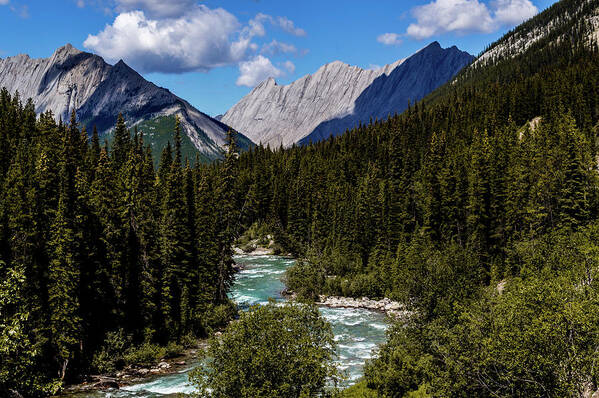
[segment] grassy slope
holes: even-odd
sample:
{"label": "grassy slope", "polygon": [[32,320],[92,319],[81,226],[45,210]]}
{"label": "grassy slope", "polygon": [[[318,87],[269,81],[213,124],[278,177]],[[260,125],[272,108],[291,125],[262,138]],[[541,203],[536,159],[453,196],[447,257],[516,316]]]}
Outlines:
{"label": "grassy slope", "polygon": [[[144,144],[151,144],[154,163],[158,164],[162,150],[166,146],[169,141],[173,144],[174,137],[175,119],[175,115],[170,115],[156,118],[148,121],[143,121],[137,125],[138,131],[143,132]],[[191,164],[195,164],[196,154],[199,154],[200,162],[209,162],[215,159],[198,152],[190,139],[187,135],[182,134],[182,155],[183,159],[188,158]]]}
{"label": "grassy slope", "polygon": [[[163,116],[139,123],[137,126],[138,131],[143,133],[144,144],[152,146],[152,154],[155,165],[158,165],[162,151],[169,141],[173,144],[175,123],[175,115]],[[182,134],[182,155],[184,160],[187,157],[192,165],[195,163],[196,155],[199,155],[199,159],[201,163],[210,163],[218,158],[206,155],[201,153],[196,149],[188,135]],[[246,150],[254,145],[249,139],[239,133],[237,136],[237,145],[242,150]],[[101,137],[107,139],[110,143],[112,140],[112,131]]]}
{"label": "grassy slope", "polygon": [[[175,118],[174,114],[169,116],[164,116],[141,122],[137,126],[138,131],[143,134],[144,145],[150,145],[152,149],[152,154],[155,166],[159,166],[158,165],[162,151],[169,141],[173,144],[174,138]],[[197,154],[201,163],[206,163],[210,162],[216,159],[201,153],[196,149],[188,135],[182,134],[182,155],[184,160],[187,156],[193,166]],[[112,131],[103,135],[102,139],[107,139],[110,145],[113,137]]]}

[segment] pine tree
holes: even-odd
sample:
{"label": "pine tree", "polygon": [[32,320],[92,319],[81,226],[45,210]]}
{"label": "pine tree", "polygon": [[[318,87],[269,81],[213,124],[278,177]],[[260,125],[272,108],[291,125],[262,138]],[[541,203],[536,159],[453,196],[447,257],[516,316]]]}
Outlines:
{"label": "pine tree", "polygon": [[131,137],[124,120],[123,115],[119,113],[117,120],[116,126],[113,134],[112,157],[114,163],[117,168],[118,169],[122,168],[126,162],[130,149],[131,143]]}
{"label": "pine tree", "polygon": [[467,225],[471,242],[475,250],[480,254],[484,256],[488,247],[489,225],[489,219],[490,191],[489,182],[490,174],[488,163],[490,149],[488,136],[485,131],[484,133],[475,135],[473,145],[471,148],[471,161],[468,180],[468,212]]}
{"label": "pine tree", "polygon": [[187,220],[190,211],[186,207],[183,172],[181,165],[180,138],[180,132],[177,123],[175,133],[175,156],[166,180],[165,193],[162,206],[161,231],[160,235],[161,259],[163,269],[162,280],[161,302],[162,314],[164,321],[164,331],[171,338],[178,338],[181,334],[181,309],[183,289],[192,263],[191,236],[193,232],[189,230],[190,225]]}
{"label": "pine tree", "polygon": [[58,363],[58,376],[62,381],[65,377],[69,362],[73,360],[78,350],[80,335],[80,324],[78,292],[79,288],[79,268],[76,262],[77,249],[72,211],[69,207],[69,202],[65,190],[61,191],[56,217],[52,226],[52,233],[50,246],[52,250],[51,259],[49,266],[49,300],[52,341]]}
{"label": "pine tree", "polygon": [[589,148],[585,141],[585,139],[576,127],[574,119],[570,116],[565,116],[558,126],[563,139],[562,144],[566,154],[563,181],[560,192],[558,206],[561,223],[564,228],[571,228],[575,229],[587,222],[589,218],[589,209],[590,193],[592,184],[596,181],[591,173],[592,165]]}
{"label": "pine tree", "polygon": [[218,301],[223,302],[227,300],[227,293],[233,281],[233,275],[232,245],[236,237],[238,224],[239,223],[236,206],[236,185],[235,180],[237,173],[237,164],[239,156],[235,138],[235,131],[229,130],[227,137],[227,151],[225,155],[225,159],[220,169],[219,184],[217,194],[219,206],[218,228],[219,258],[217,268],[217,290],[216,297]]}

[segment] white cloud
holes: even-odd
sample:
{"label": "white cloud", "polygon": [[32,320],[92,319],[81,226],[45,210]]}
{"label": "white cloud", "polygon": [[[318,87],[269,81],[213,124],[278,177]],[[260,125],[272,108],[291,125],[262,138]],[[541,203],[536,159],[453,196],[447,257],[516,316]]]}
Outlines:
{"label": "white cloud", "polygon": [[415,8],[413,12],[418,22],[410,25],[407,30],[407,34],[412,37],[418,39],[424,39],[438,34],[455,31],[461,32],[474,30],[484,32],[491,32],[493,29],[493,20],[486,5],[476,0],[436,0],[431,3]]}
{"label": "white cloud", "polygon": [[489,5],[478,0],[435,0],[430,3],[413,9],[413,14],[417,22],[410,24],[407,30],[408,35],[417,39],[424,39],[436,35],[451,32],[462,34],[469,32],[475,32],[490,33],[497,30],[503,26],[515,25],[535,15],[539,10],[528,0],[494,0]]}
{"label": "white cloud", "polygon": [[295,66],[292,61],[287,60],[283,65],[287,72],[291,74],[295,72]]}
{"label": "white cloud", "polygon": [[[143,73],[158,72],[166,73],[205,72],[217,67],[237,65],[240,71],[238,84],[252,86],[267,76],[279,77],[296,69],[290,61],[274,66],[266,55],[275,56],[290,53],[299,54],[294,45],[273,40],[260,47],[254,40],[266,36],[267,32],[265,24],[278,27],[296,36],[305,35],[305,31],[296,27],[292,21],[285,17],[275,17],[260,13],[245,24],[240,23],[235,16],[222,8],[212,9],[194,0],[112,0],[116,11],[120,12],[111,24],[106,25],[104,29],[96,34],[90,34],[84,42],[84,46],[102,56],[108,61],[114,63],[122,59],[135,69]],[[94,0],[76,0],[83,5]]]}
{"label": "white cloud", "polygon": [[0,5],[7,5],[9,2],[9,0],[0,0]]}
{"label": "white cloud", "polygon": [[296,36],[306,36],[306,32],[303,29],[295,27],[294,22],[285,17],[280,16],[276,18],[276,20],[277,24],[286,32]]}
{"label": "white cloud", "polygon": [[282,29],[286,32],[295,36],[301,37],[302,36],[306,36],[306,32],[302,29],[295,26],[294,22],[285,17],[279,16],[280,17],[275,17],[262,13],[258,13],[255,18],[250,21],[250,26],[251,24],[262,26],[263,30],[263,23],[267,22]]}
{"label": "white cloud", "polygon": [[387,45],[398,45],[402,43],[402,40],[400,39],[400,35],[396,33],[385,33],[378,36],[377,39],[378,42]]}
{"label": "white cloud", "polygon": [[197,4],[197,0],[116,0],[116,9],[119,13],[139,10],[144,11],[147,16],[159,18],[172,18],[181,17],[191,10],[193,10]]}
{"label": "white cloud", "polygon": [[240,75],[236,82],[237,86],[242,86],[253,87],[264,80],[270,77],[276,78],[283,75],[282,71],[274,66],[269,59],[261,55],[259,55],[248,61],[242,62],[239,64]]}
{"label": "white cloud", "polygon": [[76,2],[78,8],[84,8],[85,6],[85,4],[84,0],[77,0],[77,4]]}
{"label": "white cloud", "polygon": [[[10,6],[10,10],[21,18],[26,19],[30,17],[29,9],[29,5],[22,5],[18,6]],[[8,4],[8,0],[7,2],[4,4]]]}
{"label": "white cloud", "polygon": [[117,16],[112,25],[107,25],[104,30],[96,35],[89,35],[83,45],[113,62],[123,59],[134,68],[142,72],[181,73],[191,71],[207,71],[213,68],[237,63],[247,58],[249,52],[256,50],[257,46],[251,42],[252,33],[242,28],[236,17],[221,8],[211,9],[200,4],[183,17],[168,19],[149,19],[142,10],[123,13]]}
{"label": "white cloud", "polygon": [[288,53],[297,53],[297,49],[294,45],[277,41],[278,40],[272,40],[271,42],[263,45],[261,51],[263,54],[278,55]]}
{"label": "white cloud", "polygon": [[495,0],[491,5],[495,10],[495,20],[502,25],[517,25],[537,14],[538,10],[529,0]]}

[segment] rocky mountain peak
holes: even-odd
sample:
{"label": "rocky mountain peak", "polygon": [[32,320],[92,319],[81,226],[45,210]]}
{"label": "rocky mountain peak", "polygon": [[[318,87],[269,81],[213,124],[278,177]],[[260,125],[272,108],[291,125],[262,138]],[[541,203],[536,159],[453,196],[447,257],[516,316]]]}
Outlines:
{"label": "rocky mountain peak", "polygon": [[80,50],[79,50],[72,46],[72,44],[68,43],[63,46],[55,50],[54,55],[55,56],[65,56],[76,55],[82,53],[84,53]]}
{"label": "rocky mountain peak", "polygon": [[385,118],[390,114],[403,111],[409,102],[420,99],[451,78],[474,58],[470,55],[453,48],[443,49],[438,42],[433,42],[408,59],[403,59],[377,69],[363,69],[337,60],[323,65],[313,75],[307,75],[288,85],[279,86],[269,79],[261,83],[223,116],[222,121],[245,134],[256,143],[268,144],[272,147],[285,146],[319,140],[353,127],[362,122],[368,122],[370,118]]}
{"label": "rocky mountain peak", "polygon": [[[164,119],[173,120],[175,115],[180,116],[182,128],[189,139],[190,146],[197,148],[206,160],[221,156],[229,127],[218,121],[210,118],[164,88],[158,87],[145,79],[121,60],[112,66],[96,55],[78,50],[69,43],[57,49],[49,58],[32,59],[25,55],[0,60],[0,87],[5,87],[12,93],[19,91],[22,98],[33,98],[38,113],[50,111],[59,119],[67,120],[74,109],[80,121],[89,127],[96,126],[101,134],[109,133],[115,123],[117,113],[122,113],[130,126],[144,122],[165,126]],[[160,131],[155,126],[153,132],[160,143],[166,139],[159,134],[167,134],[168,138],[173,131]],[[246,147],[251,144],[244,136],[240,136],[240,147]]]}

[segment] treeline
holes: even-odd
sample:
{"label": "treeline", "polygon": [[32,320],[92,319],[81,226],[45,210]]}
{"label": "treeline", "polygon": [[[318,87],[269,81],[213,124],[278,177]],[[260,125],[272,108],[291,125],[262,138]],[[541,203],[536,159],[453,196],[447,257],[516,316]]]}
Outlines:
{"label": "treeline", "polygon": [[598,389],[599,375],[594,365],[599,344],[599,329],[592,311],[598,304],[596,275],[599,264],[599,247],[596,242],[599,190],[597,168],[597,124],[599,120],[599,54],[595,45],[579,41],[592,35],[582,25],[567,26],[561,40],[462,74],[456,84],[449,84],[429,98],[410,107],[404,114],[358,127],[340,136],[314,145],[276,150],[259,147],[241,156],[238,185],[244,194],[239,196],[254,220],[269,222],[278,242],[305,259],[287,273],[287,286],[306,298],[321,294],[394,298],[416,313],[408,323],[393,328],[379,358],[367,366],[366,383],[384,396],[402,397],[419,391],[420,396],[565,396]]}
{"label": "treeline", "polygon": [[424,247],[455,245],[473,252],[480,266],[477,280],[486,283],[519,273],[517,265],[507,263],[506,249],[515,242],[537,236],[559,228],[575,229],[596,219],[598,200],[596,167],[599,84],[594,84],[599,68],[599,55],[593,51],[584,51],[567,63],[560,60],[531,76],[504,84],[459,89],[435,105],[417,104],[400,116],[356,128],[340,137],[309,146],[276,151],[260,147],[240,156],[239,184],[246,192],[244,202],[256,219],[270,220],[284,234],[280,238],[298,253],[314,258],[319,271],[327,276],[317,290],[332,294],[404,297],[411,295],[407,288],[403,259],[410,245],[425,241]]}
{"label": "treeline", "polygon": [[145,145],[143,134],[128,130],[122,117],[118,117],[111,146],[101,144],[95,129],[89,138],[85,128],[80,128],[73,114],[69,123],[56,123],[52,114],[46,113],[37,117],[31,100],[23,106],[19,98],[2,89],[0,98],[0,395],[5,396],[11,389],[30,397],[56,391],[64,381],[75,381],[81,375],[111,367],[123,351],[139,345],[161,345],[207,334],[211,328],[223,323],[231,312],[227,291],[232,281],[231,245],[238,218],[233,197],[237,154],[232,136],[227,154],[221,168],[190,166],[189,161],[181,158],[181,135],[178,123],[173,134],[173,146],[169,144],[162,153],[159,169],[155,171],[150,147]]}

